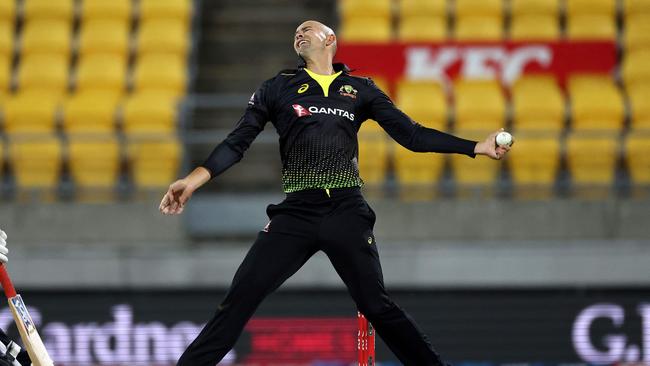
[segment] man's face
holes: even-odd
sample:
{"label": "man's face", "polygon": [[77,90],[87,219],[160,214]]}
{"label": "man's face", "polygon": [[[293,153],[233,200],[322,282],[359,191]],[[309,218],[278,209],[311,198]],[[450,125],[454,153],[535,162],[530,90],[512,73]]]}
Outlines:
{"label": "man's face", "polygon": [[296,30],[294,40],[294,49],[299,56],[304,56],[315,50],[324,49],[326,46],[328,38],[328,34],[322,24],[312,21],[308,21],[301,24]]}

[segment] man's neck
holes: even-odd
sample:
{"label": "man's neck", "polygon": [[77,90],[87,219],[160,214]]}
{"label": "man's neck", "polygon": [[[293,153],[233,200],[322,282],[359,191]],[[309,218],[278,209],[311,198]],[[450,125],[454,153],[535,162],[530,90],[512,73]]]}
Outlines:
{"label": "man's neck", "polygon": [[327,57],[324,57],[316,59],[306,59],[306,65],[309,70],[317,74],[324,75],[330,75],[334,74],[334,70],[332,64],[332,60]]}

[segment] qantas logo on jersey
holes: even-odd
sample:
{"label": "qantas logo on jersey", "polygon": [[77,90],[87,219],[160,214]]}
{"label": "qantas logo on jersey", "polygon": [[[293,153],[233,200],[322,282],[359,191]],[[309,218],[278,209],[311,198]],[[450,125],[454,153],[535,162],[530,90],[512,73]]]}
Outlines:
{"label": "qantas logo on jersey", "polygon": [[311,106],[307,108],[297,104],[291,105],[294,110],[295,114],[299,117],[309,116],[313,114],[322,114],[333,115],[343,117],[349,119],[350,121],[354,121],[354,114],[349,112],[342,109]]}

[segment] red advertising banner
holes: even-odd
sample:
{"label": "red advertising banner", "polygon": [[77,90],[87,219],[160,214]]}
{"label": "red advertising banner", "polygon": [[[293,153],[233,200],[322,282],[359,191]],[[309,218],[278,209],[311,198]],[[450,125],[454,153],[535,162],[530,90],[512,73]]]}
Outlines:
{"label": "red advertising banner", "polygon": [[553,42],[444,43],[434,44],[415,43],[411,44],[398,43],[384,44],[347,44],[343,42],[339,45],[336,60],[345,63],[360,75],[381,76],[392,82],[400,79],[448,81],[460,77],[468,79],[499,79],[506,85],[510,85],[523,74],[551,73],[556,75],[562,85],[567,76],[574,73],[594,73],[607,74],[612,73],[616,65],[616,48],[614,42],[604,41],[587,41],[583,42],[565,41]]}

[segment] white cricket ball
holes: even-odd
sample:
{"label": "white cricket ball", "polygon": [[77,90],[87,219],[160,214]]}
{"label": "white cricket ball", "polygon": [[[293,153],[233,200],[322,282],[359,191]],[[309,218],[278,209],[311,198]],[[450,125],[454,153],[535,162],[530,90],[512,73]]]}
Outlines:
{"label": "white cricket ball", "polygon": [[511,146],[513,141],[512,135],[510,133],[506,132],[501,132],[497,134],[496,139],[496,144],[499,146]]}

